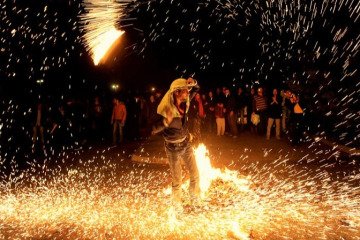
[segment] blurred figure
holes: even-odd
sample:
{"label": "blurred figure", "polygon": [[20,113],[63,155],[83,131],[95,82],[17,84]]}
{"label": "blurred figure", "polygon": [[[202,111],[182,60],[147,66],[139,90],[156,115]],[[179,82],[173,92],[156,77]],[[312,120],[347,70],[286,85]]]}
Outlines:
{"label": "blurred figure", "polygon": [[67,117],[66,110],[65,112],[65,107],[62,103],[58,108],[56,108],[54,113],[52,115],[52,128],[50,132],[50,133],[53,138],[54,149],[59,150],[62,148],[65,149],[66,146],[71,146],[72,142],[70,141],[71,139],[71,125],[70,121]]}
{"label": "blurred figure", "polygon": [[46,123],[47,119],[47,111],[45,111],[43,104],[39,101],[33,109],[32,114],[33,129],[32,142],[32,153],[35,153],[37,140],[39,140],[40,146],[40,147],[44,152],[45,154],[44,133],[44,127]]}
{"label": "blurred figure", "polygon": [[200,142],[201,140],[201,131],[202,121],[205,116],[204,109],[200,93],[196,93],[194,99],[190,102],[189,113],[189,128],[190,132],[193,136],[195,142]]}
{"label": "blurred figure", "polygon": [[291,92],[287,90],[286,91],[282,90],[284,91],[281,91],[282,103],[281,102],[282,110],[281,124],[282,132],[285,134],[287,134],[288,130],[289,118],[290,118],[291,110],[290,111],[291,103],[289,97],[291,94]]}
{"label": "blurred figure", "polygon": [[296,145],[300,144],[301,141],[303,141],[303,113],[303,106],[301,105],[299,96],[298,96],[293,93],[289,92],[289,97],[291,104],[291,112],[289,124],[290,126],[290,138],[292,145]]}
{"label": "blurred figure", "polygon": [[216,121],[217,129],[217,136],[223,136],[225,132],[225,110],[223,102],[222,103],[221,98],[216,104],[216,105],[214,109],[214,113]]}
{"label": "blurred figure", "polygon": [[228,124],[230,134],[233,138],[237,138],[238,132],[236,122],[236,103],[235,99],[231,94],[230,90],[227,88],[225,88],[225,101],[226,117],[226,121]]}
{"label": "blurred figure", "polygon": [[150,129],[148,133],[150,134],[152,126],[156,123],[159,118],[159,114],[158,116],[157,111],[158,102],[156,102],[156,99],[154,95],[152,94],[151,94],[148,101],[147,102],[147,114],[146,112],[147,118],[147,128]]}
{"label": "blurred figure", "polygon": [[116,98],[114,98],[113,101],[113,108],[111,120],[111,124],[113,125],[113,144],[114,146],[117,145],[117,133],[119,133],[119,142],[122,143],[123,141],[124,136],[123,135],[123,128],[124,128],[127,115],[127,111],[124,102],[120,101]]}
{"label": "blurred figure", "polygon": [[266,136],[267,140],[269,140],[271,135],[271,129],[275,120],[276,138],[276,139],[280,139],[280,128],[281,108],[281,104],[280,106],[281,99],[278,94],[278,90],[275,88],[274,88],[272,93],[272,97],[271,97],[269,106],[268,111],[268,115],[267,132]]}
{"label": "blurred figure", "polygon": [[252,133],[256,131],[256,126],[252,123],[251,118],[253,111],[254,113],[253,106],[254,98],[256,94],[256,90],[255,87],[251,87],[250,91],[250,95],[247,100],[248,112],[249,114],[247,115],[248,119],[248,123],[250,128],[250,130]]}
{"label": "blurred figure", "polygon": [[214,99],[215,97],[215,102],[218,102],[221,98],[221,101],[223,101],[224,95],[221,88],[219,87],[216,88]]}
{"label": "blurred figure", "polygon": [[246,94],[243,90],[243,88],[239,87],[237,91],[236,100],[237,125],[241,126],[240,127],[240,131],[243,131],[248,122],[247,121],[247,103]]}
{"label": "blurred figure", "polygon": [[207,96],[206,97],[206,104],[204,104],[205,118],[205,128],[207,133],[215,133],[216,131],[216,124],[214,111],[215,109],[215,98],[212,91],[209,91]]}
{"label": "blurred figure", "polygon": [[90,135],[92,140],[95,142],[98,137],[102,142],[104,139],[104,110],[99,97],[97,95],[94,99],[92,106],[90,110],[90,116],[91,124],[90,122],[91,133]]}
{"label": "blurred figure", "polygon": [[253,111],[253,113],[258,114],[260,118],[260,121],[258,125],[256,126],[256,130],[259,135],[261,135],[265,134],[265,131],[267,123],[267,109],[268,107],[266,99],[264,95],[263,88],[261,87],[259,87],[257,93],[258,94],[254,96]]}

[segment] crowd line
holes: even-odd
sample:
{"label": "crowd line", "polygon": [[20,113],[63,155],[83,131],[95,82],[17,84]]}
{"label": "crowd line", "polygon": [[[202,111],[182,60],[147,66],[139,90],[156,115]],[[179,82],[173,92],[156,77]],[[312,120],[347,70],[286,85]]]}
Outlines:
{"label": "crowd line", "polygon": [[[33,106],[29,108],[27,116],[31,125],[31,149],[33,153],[40,152],[46,153],[49,149],[58,150],[91,144],[105,143],[115,146],[121,146],[124,141],[144,139],[150,136],[153,125],[161,118],[157,113],[157,107],[162,97],[161,91],[155,91],[148,94],[130,94],[126,96],[122,94],[116,94],[111,99],[99,96],[95,96],[89,100],[83,101],[70,98],[56,103],[39,98]],[[220,137],[225,136],[235,138],[245,131],[262,136],[268,140],[273,139],[280,139],[286,136],[294,146],[304,141],[304,127],[303,118],[305,109],[299,96],[295,93],[285,89],[266,89],[260,86],[247,89],[242,87],[235,89],[224,87],[199,91],[191,102],[188,114],[189,120],[189,129],[195,141],[201,141],[204,134],[212,134]]]}

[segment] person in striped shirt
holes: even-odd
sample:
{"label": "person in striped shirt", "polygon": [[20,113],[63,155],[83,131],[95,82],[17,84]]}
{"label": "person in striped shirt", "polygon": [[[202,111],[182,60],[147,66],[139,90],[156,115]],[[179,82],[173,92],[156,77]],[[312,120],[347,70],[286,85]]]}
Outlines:
{"label": "person in striped shirt", "polygon": [[260,118],[260,122],[259,123],[256,127],[256,132],[260,135],[264,135],[265,133],[267,122],[267,107],[268,109],[267,101],[264,95],[264,91],[262,87],[259,87],[257,91],[257,95],[254,96],[253,105],[253,112],[254,114],[258,114]]}

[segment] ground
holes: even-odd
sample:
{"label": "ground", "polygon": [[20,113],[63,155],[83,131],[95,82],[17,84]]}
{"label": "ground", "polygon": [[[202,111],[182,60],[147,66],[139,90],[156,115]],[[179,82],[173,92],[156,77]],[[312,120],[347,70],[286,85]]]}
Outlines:
{"label": "ground", "polygon": [[[267,140],[263,137],[246,132],[236,138],[205,135],[203,141],[209,152],[207,156],[212,166],[201,175],[211,174],[210,183],[203,197],[205,207],[196,212],[181,214],[175,213],[171,207],[170,189],[171,179],[167,165],[161,136],[154,136],[148,139],[127,142],[119,146],[111,147],[104,145],[67,151],[55,156],[36,158],[34,163],[28,159],[31,166],[15,173],[3,181],[1,187],[2,193],[0,201],[0,236],[5,238],[70,239],[231,239],[360,239],[359,214],[359,162],[357,158],[336,150],[331,146],[310,140],[299,146],[291,146],[287,138]],[[184,206],[188,206],[185,199]],[[200,160],[206,162],[204,157]],[[186,187],[184,189],[186,199]]]}

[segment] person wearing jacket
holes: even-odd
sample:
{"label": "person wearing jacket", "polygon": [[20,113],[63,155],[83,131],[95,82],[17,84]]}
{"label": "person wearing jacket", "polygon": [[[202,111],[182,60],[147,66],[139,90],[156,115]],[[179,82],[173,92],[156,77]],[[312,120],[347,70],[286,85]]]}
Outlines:
{"label": "person wearing jacket", "polygon": [[188,118],[187,114],[189,109],[191,99],[194,97],[199,88],[195,79],[191,78],[186,79],[180,78],[173,81],[167,93],[165,94],[157,108],[157,113],[162,116],[162,121],[153,128],[152,134],[162,132],[165,143],[165,151],[167,155],[172,179],[172,199],[175,210],[181,212],[183,208],[182,203],[182,192],[181,188],[182,182],[182,176],[181,159],[183,160],[189,172],[190,178],[189,192],[190,196],[190,204],[195,207],[199,200],[200,195],[199,176],[197,165],[191,144],[191,136],[188,129]]}
{"label": "person wearing jacket", "polygon": [[113,126],[113,145],[116,145],[117,143],[117,132],[119,132],[119,140],[121,144],[123,141],[123,130],[125,123],[127,115],[127,111],[124,102],[120,101],[116,98],[114,98],[113,101],[114,106],[113,107],[112,115],[111,119],[111,123]]}

